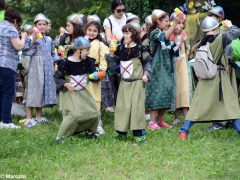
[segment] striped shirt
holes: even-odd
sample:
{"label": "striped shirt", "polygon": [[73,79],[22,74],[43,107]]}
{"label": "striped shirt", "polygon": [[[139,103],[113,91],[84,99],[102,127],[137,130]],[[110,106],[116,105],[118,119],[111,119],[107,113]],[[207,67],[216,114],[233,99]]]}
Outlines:
{"label": "striped shirt", "polygon": [[0,67],[8,68],[14,71],[16,71],[17,67],[18,56],[18,52],[13,46],[11,42],[11,39],[14,39],[19,37],[18,33],[16,29],[12,24],[5,20],[0,23]]}

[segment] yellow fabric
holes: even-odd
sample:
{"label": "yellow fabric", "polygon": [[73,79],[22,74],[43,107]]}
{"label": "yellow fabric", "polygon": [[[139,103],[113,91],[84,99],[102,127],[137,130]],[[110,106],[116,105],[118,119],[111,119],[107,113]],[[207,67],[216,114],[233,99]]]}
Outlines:
{"label": "yellow fabric", "polygon": [[[107,63],[104,55],[109,53],[108,47],[102,42],[96,39],[91,42],[91,45],[89,57],[96,59],[95,65],[96,63],[102,71],[107,69]],[[89,83],[86,88],[94,98],[96,102],[98,110],[100,110],[101,100],[101,83],[100,81],[98,82],[89,82]]]}
{"label": "yellow fabric", "polygon": [[190,41],[190,43],[191,47],[195,45],[197,42],[201,40],[201,35],[202,37],[203,33],[201,29],[201,27],[200,25],[203,19],[206,15],[206,13],[195,13],[197,14],[189,15],[187,16],[186,27],[185,25],[185,30],[188,34]]}
{"label": "yellow fabric", "polygon": [[189,107],[190,101],[190,95],[189,80],[188,76],[187,59],[188,61],[184,43],[181,47],[180,52],[180,56],[177,58],[176,63],[176,108],[180,108]]}

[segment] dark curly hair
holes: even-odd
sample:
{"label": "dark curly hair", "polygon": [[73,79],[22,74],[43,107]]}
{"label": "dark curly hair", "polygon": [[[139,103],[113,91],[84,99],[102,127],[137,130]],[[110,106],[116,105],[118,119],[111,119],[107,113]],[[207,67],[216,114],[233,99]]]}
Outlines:
{"label": "dark curly hair", "polygon": [[131,32],[132,33],[131,37],[132,41],[136,43],[140,43],[140,33],[133,27],[129,24],[126,24],[122,29],[123,33],[126,32]]}

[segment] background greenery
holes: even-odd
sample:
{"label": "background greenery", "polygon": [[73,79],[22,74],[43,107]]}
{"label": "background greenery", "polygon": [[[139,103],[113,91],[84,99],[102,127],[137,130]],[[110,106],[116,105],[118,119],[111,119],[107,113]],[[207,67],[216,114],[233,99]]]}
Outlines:
{"label": "background greenery", "polygon": [[[125,140],[119,140],[115,138],[115,132],[113,128],[113,114],[103,112],[103,120],[106,134],[98,139],[87,139],[84,135],[80,135],[69,138],[63,143],[56,143],[55,138],[62,118],[57,108],[47,110],[44,114],[50,121],[46,124],[39,125],[31,129],[25,128],[17,130],[0,130],[0,174],[22,175],[26,175],[27,179],[46,180],[61,180],[98,179],[121,180],[130,179],[145,180],[160,179],[167,180],[192,179],[196,180],[209,179],[239,179],[239,163],[240,146],[239,135],[232,129],[222,131],[206,132],[206,129],[210,124],[196,124],[191,130],[189,140],[183,141],[177,138],[178,126],[171,129],[162,129],[158,131],[148,131],[148,143],[137,145],[133,143],[131,135]],[[171,114],[165,117],[169,123],[174,119]]]}
{"label": "background greenery", "polygon": [[[111,14],[110,7],[110,0],[56,0],[5,0],[8,5],[9,6],[17,8],[23,15],[26,23],[31,23],[36,15],[41,12],[43,13],[51,19],[53,23],[53,28],[52,35],[56,35],[60,26],[66,26],[66,17],[73,13],[79,12],[85,14],[98,14],[102,20],[106,17]],[[186,0],[125,0],[127,12],[131,12],[140,16],[138,17],[145,18],[154,9],[159,8],[164,10],[170,12],[177,6],[183,4]],[[235,24],[239,25],[240,15],[240,5],[239,0],[232,0],[230,4],[228,0],[216,0],[216,4],[223,6],[226,12],[226,18],[233,20]],[[203,2],[203,0],[198,1]]]}

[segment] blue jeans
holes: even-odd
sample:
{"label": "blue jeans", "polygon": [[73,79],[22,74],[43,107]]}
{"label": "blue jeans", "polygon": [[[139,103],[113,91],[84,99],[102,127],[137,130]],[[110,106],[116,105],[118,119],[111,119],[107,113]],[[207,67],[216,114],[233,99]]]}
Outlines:
{"label": "blue jeans", "polygon": [[12,107],[12,103],[15,92],[15,88],[16,72],[10,69],[2,67],[0,67],[0,121],[2,121],[5,123],[12,123],[11,112]]}
{"label": "blue jeans", "polygon": [[[179,129],[179,132],[181,132],[189,134],[190,128],[193,126],[194,122],[189,120],[185,120],[183,123],[182,127]],[[232,119],[233,125],[236,131],[240,134],[240,119],[234,119],[233,121]]]}

